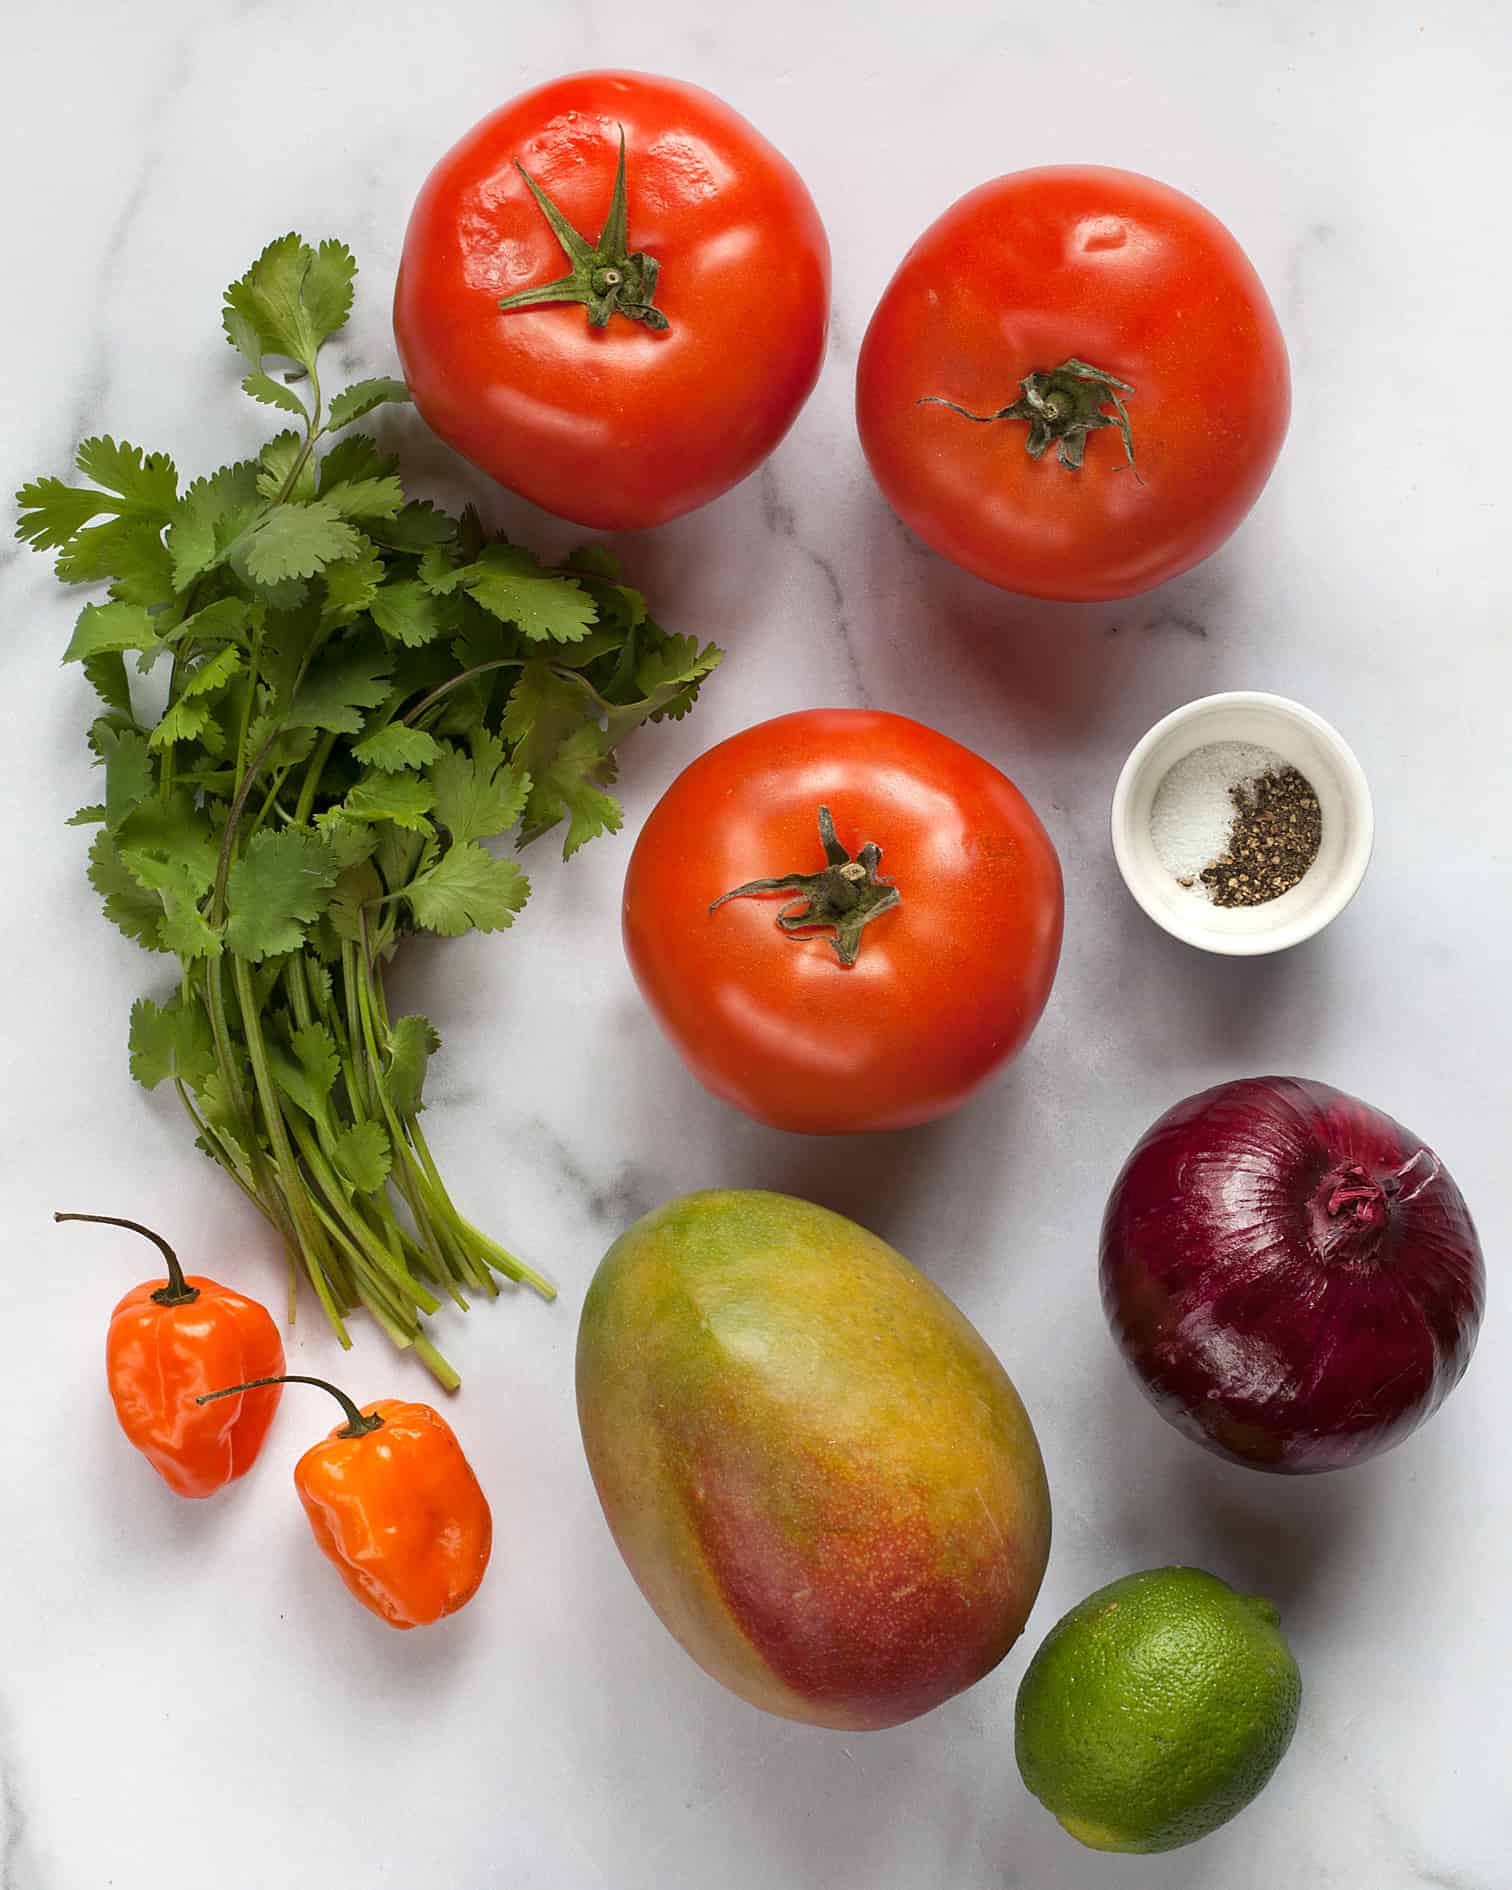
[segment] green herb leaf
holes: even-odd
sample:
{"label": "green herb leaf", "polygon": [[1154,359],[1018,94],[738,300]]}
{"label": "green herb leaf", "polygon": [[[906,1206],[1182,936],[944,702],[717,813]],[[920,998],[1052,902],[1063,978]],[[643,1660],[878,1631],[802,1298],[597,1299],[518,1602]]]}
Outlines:
{"label": "green herb leaf", "polygon": [[446,601],[436,598],[419,579],[402,579],[389,582],[373,600],[370,608],[373,620],[383,632],[408,647],[418,647],[434,639],[447,625]]}
{"label": "green herb leaf", "polygon": [[607,832],[618,832],[624,819],[620,805],[602,789],[614,776],[612,760],[604,754],[602,732],[594,725],[583,725],[567,738],[543,772],[534,778],[521,837],[522,846],[556,825],[565,815],[571,817],[563,846],[563,859],[570,858],[587,840]]}
{"label": "green herb leaf", "polygon": [[281,409],[307,419],[308,415],[304,403],[289,385],[276,380],[260,369],[256,369],[245,377],[241,384],[243,391],[261,403]]}
{"label": "green herb leaf", "polygon": [[126,935],[150,951],[168,950],[162,939],[163,909],[160,899],[143,887],[121,860],[112,836],[107,828],[97,835],[90,849],[88,875],[91,884],[102,898],[106,917]]}
{"label": "green herb leaf", "polygon": [[322,500],[341,516],[348,518],[393,518],[404,504],[403,488],[397,476],[390,475],[345,481],[326,487]]}
{"label": "green herb leaf", "polygon": [[475,842],[449,848],[433,866],[409,884],[405,895],[418,925],[442,936],[458,936],[473,928],[485,932],[508,928],[528,898],[528,881],[515,861],[496,858]]}
{"label": "green herb leaf", "polygon": [[366,434],[352,434],[333,445],[320,461],[318,468],[318,489],[321,496],[328,496],[338,485],[388,477],[398,472],[399,462],[395,455],[383,452],[373,438]]}
{"label": "green herb leaf", "polygon": [[445,745],[427,773],[434,790],[435,817],[457,843],[498,835],[512,827],[524,810],[531,785],[529,775],[508,761],[502,741],[480,729],[475,734],[471,756]]}
{"label": "green herb leaf", "polygon": [[223,324],[229,340],[256,370],[270,353],[292,359],[313,373],[319,345],[346,322],[351,306],[356,263],[344,245],[329,240],[314,251],[293,232],[268,245],[246,274],[226,290]]}
{"label": "green herb leaf", "polygon": [[131,1008],[128,1044],[130,1074],[140,1084],[151,1090],[165,1080],[177,1080],[193,1088],[202,1083],[215,1068],[215,1054],[208,1017],[202,1005],[177,995],[161,1006],[146,998],[138,999]]}
{"label": "green herb leaf", "polygon": [[341,517],[332,499],[319,499],[306,502],[276,505],[257,526],[244,553],[248,574],[262,583],[313,576],[334,561],[358,555],[362,542],[355,530]]}
{"label": "green herb leaf", "polygon": [[93,725],[91,734],[94,745],[105,765],[107,822],[112,831],[118,827],[138,804],[153,792],[154,774],[146,738],[136,729],[120,730],[102,718]]}
{"label": "green herb leaf", "polygon": [[362,727],[362,712],[382,702],[389,692],[390,662],[383,648],[359,646],[341,649],[315,663],[295,694],[286,718],[290,726],[307,726],[343,734],[357,734]]}
{"label": "green herb leaf", "polygon": [[330,404],[328,426],[333,430],[340,430],[384,403],[408,403],[412,397],[405,382],[388,377],[377,377],[352,384],[334,396]]}
{"label": "green herb leaf", "polygon": [[87,605],[80,614],[63,660],[73,662],[106,653],[117,653],[129,650],[156,653],[162,648],[153,626],[152,616],[144,606],[114,602],[106,605]]}
{"label": "green herb leaf", "polygon": [[228,920],[225,939],[233,951],[255,963],[273,954],[296,951],[304,940],[304,928],[324,910],[338,870],[328,848],[314,836],[295,830],[279,832],[264,830],[253,837],[240,859],[231,868],[227,883]]}
{"label": "green herb leaf", "polygon": [[461,573],[461,583],[489,614],[517,626],[531,640],[572,642],[586,636],[597,615],[593,599],[575,579],[547,572],[530,553],[519,547],[501,544],[488,546],[478,559]]}
{"label": "green herb leaf", "polygon": [[271,1037],[267,1046],[276,1081],[281,1089],[314,1121],[321,1122],[325,1118],[327,1102],[340,1072],[340,1058],[333,1038],[325,1025],[315,1022],[291,1031],[288,1054]]}
{"label": "green herb leaf", "polygon": [[198,905],[203,892],[198,875],[184,862],[176,858],[164,858],[136,849],[121,852],[121,862],[143,886],[159,895],[163,909],[161,936],[166,947],[186,961],[220,956],[223,942],[220,932],[211,927]]}
{"label": "green herb leaf", "polygon": [[342,1176],[358,1190],[371,1193],[382,1187],[392,1167],[392,1151],[388,1135],[380,1123],[365,1121],[347,1128],[336,1138],[333,1149],[335,1165]]}
{"label": "green herb leaf", "polygon": [[428,501],[412,501],[404,506],[394,518],[374,528],[373,535],[384,545],[397,550],[420,553],[428,546],[447,544],[455,538],[456,522]]}
{"label": "green herb leaf", "polygon": [[391,1103],[399,1116],[408,1117],[418,1113],[423,1106],[423,1086],[430,1056],[440,1047],[440,1038],[427,1018],[417,1014],[408,1014],[395,1019],[390,1028],[390,1049],[385,1081]]}
{"label": "green herb leaf", "polygon": [[87,479],[119,496],[124,509],[131,509],[166,520],[177,500],[177,474],[172,460],[167,454],[144,454],[142,450],[126,442],[118,442],[105,435],[83,441],[76,455],[76,467]]}
{"label": "green herb leaf", "polygon": [[348,819],[369,822],[386,820],[413,831],[428,833],[432,830],[427,815],[434,801],[434,794],[430,785],[413,774],[376,772],[358,781],[347,793],[340,810]]}
{"label": "green herb leaf", "polygon": [[[315,469],[312,459],[306,458],[302,467],[300,461],[305,449],[304,437],[296,430],[286,430],[267,442],[258,456],[256,485],[259,495],[272,502],[282,499],[302,500],[315,496]],[[300,467],[296,478],[295,468]]]}
{"label": "green herb leaf", "polygon": [[172,560],[174,585],[181,591],[187,591],[196,580],[223,560],[233,542],[252,524],[259,510],[258,462],[244,461],[221,469],[209,478],[195,481],[187,488],[174,513],[168,530],[167,543]]}
{"label": "green herb leaf", "polygon": [[362,737],[352,748],[354,756],[369,767],[385,772],[423,768],[443,752],[441,744],[428,732],[398,724],[390,724]]}
{"label": "green herb leaf", "polygon": [[55,567],[59,580],[72,584],[111,580],[111,596],[119,602],[162,607],[174,599],[171,559],[162,538],[163,521],[125,513],[79,531],[59,554]]}
{"label": "green herb leaf", "polygon": [[385,575],[383,563],[376,547],[367,538],[359,538],[360,549],[355,557],[327,566],[324,575],[326,596],[322,615],[323,621],[348,622],[369,609],[379,594]]}

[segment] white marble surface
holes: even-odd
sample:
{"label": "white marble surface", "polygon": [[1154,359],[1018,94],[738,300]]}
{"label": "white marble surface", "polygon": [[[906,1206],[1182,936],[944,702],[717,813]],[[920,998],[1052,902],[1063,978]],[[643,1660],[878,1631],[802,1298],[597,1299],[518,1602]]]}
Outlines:
{"label": "white marble surface", "polygon": [[[116,1435],[99,1370],[105,1315],[145,1256],[49,1223],[60,1204],[131,1212],[163,1224],[189,1255],[276,1299],[281,1267],[257,1221],[190,1144],[175,1104],[128,1082],[125,1013],[156,967],[101,920],[66,813],[89,796],[82,679],[57,665],[72,616],[41,558],[0,549],[6,736],[7,1062],[0,1394],[0,1887],[10,1890],[797,1890],[1503,1890],[1512,1860],[1507,1757],[1509,1348],[1504,1303],[1509,1082],[1509,487],[1500,370],[1506,356],[1507,22],[1491,0],[1098,4],[814,5],[521,6],[8,0],[0,152],[8,181],[3,385],[5,484],[65,465],[76,438],[105,427],[203,469],[260,435],[216,330],[219,290],[275,232],[341,233],[364,264],[353,364],[388,371],[387,299],[409,202],[431,160],[476,117],[524,85],[588,64],[641,64],[725,93],[799,164],[828,222],[837,271],[833,346],[819,390],[769,468],[715,506],[623,549],[668,624],[716,636],[732,653],[695,718],[626,754],[627,834],[551,871],[513,934],[411,951],[401,980],[445,1032],[427,1119],[460,1198],[563,1285],[554,1309],[522,1299],[456,1318],[444,1341],[468,1379],[453,1415],[496,1506],[497,1561],[476,1604],[437,1631],[399,1637],[355,1608],[311,1548],[287,1478],[325,1414],[289,1399],[256,1476],[208,1506],[174,1500]],[[1056,1498],[1056,1548],[1025,1643],[977,1690],[903,1730],[852,1738],[769,1721],[722,1693],[675,1650],[618,1564],[582,1465],[570,1387],[576,1310],[595,1261],[620,1226],[665,1195],[713,1182],[784,1187],[858,1215],[933,1272],[1000,1350],[1039,1426]],[[702,746],[764,715],[816,702],[885,704],[933,722],[1005,766],[1047,818],[1068,873],[1067,952],[1048,1015],[1020,1065],[964,1115],[904,1137],[823,1146],[763,1131],[703,1098],[652,1029],[620,957],[615,908],[630,835],[672,773]],[[1293,354],[1297,413],[1278,472],[1251,522],[1219,557],[1162,593],[1110,609],[1023,605],[911,546],[867,481],[850,418],[850,376],[866,316],[905,244],[959,192],[1004,169],[1071,158],[1142,168],[1198,194],[1239,234],[1273,293]],[[1093,1240],[1106,1187],[1131,1141],[1163,1106],[1202,1083],[1270,1067],[1323,1078],[1379,1101],[1436,1143],[1482,1222],[1492,1313],[1468,1381],[1420,1437],[1369,1468],[1296,1486],[1207,1461],[1146,1409],[1111,1351],[1097,1301]],[[1076,1847],[1021,1789],[1011,1756],[1011,1701],[1028,1651],[1066,1605],[1119,1572],[1190,1559],[1280,1601],[1308,1687],[1296,1745],[1262,1802],[1219,1836],[1168,1859],[1098,1859]],[[1206,961],[1155,931],[1116,881],[1104,829],[1117,766],[1147,724],[1182,699],[1229,685],[1296,694],[1343,727],[1375,784],[1380,844],[1360,899],[1323,939],[1271,962]],[[566,537],[417,442],[414,459],[541,545]],[[368,1331],[340,1370],[361,1396],[424,1385]],[[291,1352],[297,1367],[337,1370],[337,1349],[307,1307]]]}

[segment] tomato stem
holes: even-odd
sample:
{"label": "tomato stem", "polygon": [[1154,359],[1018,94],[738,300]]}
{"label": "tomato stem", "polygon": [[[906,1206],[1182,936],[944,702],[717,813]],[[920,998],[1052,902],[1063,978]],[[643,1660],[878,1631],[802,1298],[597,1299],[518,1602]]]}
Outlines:
{"label": "tomato stem", "polygon": [[802,896],[785,904],[776,915],[775,925],[789,937],[804,937],[829,928],[829,942],[840,964],[848,968],[856,964],[865,925],[902,902],[896,885],[877,876],[882,848],[868,841],[853,858],[837,838],[831,810],[822,804],[818,810],[818,825],[828,864],[821,872],[752,880],[725,893],[708,908],[711,914],[728,900],[770,892],[795,891]]}
{"label": "tomato stem", "polygon": [[[1135,462],[1130,422],[1122,397],[1135,391],[1131,384],[1072,356],[1052,370],[1034,370],[1020,382],[1021,398],[990,414],[977,414],[942,396],[922,396],[916,404],[939,404],[977,424],[1016,419],[1029,422],[1026,448],[1031,458],[1039,459],[1053,442],[1057,445],[1057,458],[1063,467],[1074,472],[1082,466],[1088,432],[1101,428],[1117,427],[1121,433],[1127,465],[1140,477]],[[1111,403],[1113,414],[1103,410]]]}
{"label": "tomato stem", "polygon": [[310,1385],[327,1392],[339,1401],[346,1415],[347,1421],[336,1434],[357,1438],[383,1426],[384,1420],[377,1412],[364,1414],[348,1394],[329,1382],[315,1377],[295,1374],[287,1374],[256,1379],[197,1396],[195,1403],[202,1404],[252,1389],[292,1383]]}
{"label": "tomato stem", "polygon": [[151,1296],[154,1302],[166,1306],[190,1303],[199,1298],[199,1289],[188,1284],[174,1250],[164,1238],[151,1229],[136,1221],[119,1217],[80,1212],[54,1211],[54,1222],[77,1221],[115,1226],[135,1232],[152,1242],[164,1256],[168,1270],[168,1280],[165,1286],[154,1291]]}
{"label": "tomato stem", "polygon": [[625,136],[620,127],[618,164],[609,209],[597,244],[588,242],[516,160],[515,167],[553,232],[571,267],[568,274],[502,299],[497,306],[505,311],[551,303],[578,302],[586,307],[590,326],[604,328],[616,313],[657,332],[669,329],[667,317],[653,305],[659,271],[657,259],[628,249]]}

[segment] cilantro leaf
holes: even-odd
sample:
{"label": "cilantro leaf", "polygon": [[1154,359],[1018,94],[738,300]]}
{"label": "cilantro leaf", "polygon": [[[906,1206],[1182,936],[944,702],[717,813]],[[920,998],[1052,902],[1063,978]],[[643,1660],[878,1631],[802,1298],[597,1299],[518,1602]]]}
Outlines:
{"label": "cilantro leaf", "polygon": [[395,455],[384,453],[369,434],[352,434],[333,445],[320,461],[318,468],[318,492],[325,497],[341,484],[388,477],[398,472],[399,462]]}
{"label": "cilantro leaf", "polygon": [[118,729],[102,718],[92,725],[91,739],[105,766],[107,823],[112,830],[116,829],[139,803],[152,794],[154,783],[153,767],[145,736],[136,729]]}
{"label": "cilantro leaf", "polygon": [[514,860],[496,858],[475,842],[450,847],[438,861],[408,885],[404,893],[418,925],[442,936],[458,936],[470,930],[493,931],[509,927],[529,896],[528,880]]}
{"label": "cilantro leaf", "polygon": [[429,590],[438,595],[449,595],[455,592],[462,579],[463,571],[455,562],[448,548],[438,545],[428,545],[421,554],[418,570],[419,581]]}
{"label": "cilantro leaf", "polygon": [[362,542],[352,526],[340,516],[333,499],[318,499],[306,502],[290,502],[275,506],[256,526],[244,554],[248,575],[261,582],[272,583],[281,579],[311,577],[332,562],[359,554]]}
{"label": "cilantro leaf", "polygon": [[162,1006],[144,997],[132,1005],[128,1040],[130,1072],[134,1080],[149,1090],[172,1078],[196,1088],[215,1069],[215,1056],[208,1017],[202,1006],[175,996]]}
{"label": "cilantro leaf", "polygon": [[155,793],[132,809],[115,830],[116,844],[124,855],[129,850],[174,859],[197,894],[208,891],[214,880],[219,851],[207,819],[186,790],[176,789],[166,801]]}
{"label": "cilantro leaf", "polygon": [[356,734],[362,727],[362,710],[373,708],[385,699],[389,690],[390,663],[386,652],[381,648],[359,646],[344,648],[315,662],[294,695],[286,717],[289,726],[306,726],[337,733]]}
{"label": "cilantro leaf", "polygon": [[512,827],[523,812],[531,786],[529,774],[507,761],[502,741],[480,729],[474,735],[472,755],[467,755],[446,744],[427,772],[434,791],[435,816],[457,844],[500,834]]}
{"label": "cilantro leaf", "polygon": [[401,827],[423,833],[431,832],[431,824],[426,817],[433,803],[434,793],[429,784],[413,774],[376,772],[358,781],[348,792],[341,806],[343,815],[352,820],[371,822],[387,820]]}
{"label": "cilantro leaf", "polygon": [[161,934],[164,944],[184,960],[219,957],[222,949],[222,934],[210,925],[198,906],[204,889],[191,865],[176,858],[166,858],[136,849],[121,852],[121,862],[143,886],[160,895],[163,911]]}
{"label": "cilantro leaf", "polygon": [[232,544],[253,521],[259,509],[258,464],[247,460],[223,468],[209,478],[194,481],[186,490],[171,518],[166,541],[172,560],[174,585],[186,592],[197,579],[223,560]]}
{"label": "cilantro leaf", "polygon": [[343,244],[328,239],[315,251],[293,232],[269,244],[243,277],[226,289],[223,323],[228,339],[256,370],[268,354],[295,360],[313,374],[316,354],[322,342],[344,325],[350,312],[356,265],[350,251]]}
{"label": "cilantro leaf", "polygon": [[442,745],[428,732],[398,724],[391,724],[363,736],[352,748],[353,755],[369,767],[385,772],[424,767],[442,753]]}
{"label": "cilantro leaf", "polygon": [[82,527],[103,511],[115,509],[103,494],[69,486],[56,476],[48,476],[29,483],[17,492],[16,499],[20,513],[15,535],[39,551],[64,547]]}
{"label": "cilantro leaf", "polygon": [[245,645],[248,641],[247,631],[251,613],[248,605],[241,598],[225,598],[196,611],[164,635],[163,642],[181,645],[191,642],[216,641]]}
{"label": "cilantro leaf", "polygon": [[344,518],[393,518],[404,505],[403,488],[397,476],[389,475],[328,484],[323,494],[323,501]]}
{"label": "cilantro leaf", "polygon": [[114,602],[104,605],[86,605],[77,620],[73,635],[63,657],[64,662],[80,661],[102,654],[135,651],[155,653],[162,649],[149,611],[143,606]]}
{"label": "cilantro leaf", "polygon": [[326,593],[322,619],[345,623],[369,609],[383,585],[385,574],[383,563],[376,547],[367,538],[360,538],[357,556],[329,565],[323,573]]}
{"label": "cilantro leaf", "polygon": [[324,910],[338,870],[328,848],[313,835],[296,830],[277,832],[263,830],[255,835],[228,874],[226,942],[234,952],[256,963],[271,955],[297,950],[303,941],[305,927]]}
{"label": "cilantro leaf", "polygon": [[162,937],[163,909],[160,899],[143,887],[122,861],[109,829],[101,829],[90,847],[88,875],[91,884],[103,900],[105,916],[127,936],[150,951],[167,951]]}
{"label": "cilantro leaf", "polygon": [[430,1056],[440,1047],[440,1038],[428,1019],[419,1014],[407,1014],[394,1020],[390,1028],[390,1045],[386,1081],[389,1097],[397,1113],[402,1116],[412,1115],[421,1110],[424,1081]]}
{"label": "cilantro leaf", "polygon": [[393,549],[419,553],[429,546],[451,543],[456,533],[456,522],[429,501],[410,501],[393,518],[374,528],[373,535],[383,544]]}
{"label": "cilantro leaf", "polygon": [[73,584],[109,579],[112,599],[133,604],[159,606],[173,602],[172,562],[162,537],[162,521],[122,514],[79,531],[60,553],[54,569],[62,582]]}
{"label": "cilantro leaf", "polygon": [[300,500],[315,496],[315,472],[312,460],[307,458],[295,478],[295,472],[305,448],[304,437],[293,429],[279,433],[266,443],[258,455],[256,485],[258,494],[267,500],[276,501],[284,497]]}
{"label": "cilantro leaf", "polygon": [[81,660],[84,673],[104,704],[130,721],[132,717],[130,690],[123,656],[118,653],[105,652]]}
{"label": "cilantro leaf", "polygon": [[411,399],[409,389],[403,381],[388,377],[377,377],[352,384],[334,396],[330,404],[328,425],[333,431],[343,428],[384,403],[408,403]]}
{"label": "cilantro leaf", "polygon": [[287,1051],[275,1038],[269,1038],[265,1047],[276,1084],[314,1121],[322,1122],[327,1114],[326,1104],[340,1071],[340,1060],[334,1040],[324,1025],[314,1022],[291,1032]]}
{"label": "cilantro leaf", "polygon": [[255,369],[244,378],[241,384],[243,391],[259,402],[308,419],[307,409],[292,387],[274,379],[260,368]]}
{"label": "cilantro leaf", "polygon": [[529,639],[572,642],[586,636],[597,615],[595,602],[575,579],[547,572],[530,553],[519,547],[501,544],[488,546],[477,560],[461,573],[461,582],[481,606],[493,616],[513,624]]}
{"label": "cilantro leaf", "polygon": [[115,509],[133,510],[166,520],[177,500],[177,473],[172,459],[167,454],[144,454],[140,448],[101,435],[82,442],[76,456],[77,471],[118,497],[122,504]]}
{"label": "cilantro leaf", "polygon": [[372,1192],[382,1187],[392,1167],[392,1150],[388,1135],[382,1125],[374,1121],[365,1121],[347,1128],[336,1138],[333,1149],[333,1159],[340,1174],[359,1191]]}
{"label": "cilantro leaf", "polygon": [[363,908],[384,897],[384,885],[377,869],[370,860],[363,860],[343,870],[337,878],[327,916],[337,936],[346,941],[355,943],[361,940],[361,915]]}
{"label": "cilantro leaf", "polygon": [[149,747],[160,750],[180,742],[191,742],[201,739],[213,718],[213,711],[207,703],[181,699],[167,709],[149,736]]}
{"label": "cilantro leaf", "polygon": [[565,816],[570,816],[562,857],[568,859],[589,839],[602,833],[619,831],[624,818],[619,803],[601,789],[614,778],[613,760],[604,753],[604,736],[595,724],[583,724],[566,739],[541,773],[533,778],[521,839],[522,846],[556,825]]}
{"label": "cilantro leaf", "polygon": [[375,596],[370,607],[373,620],[383,632],[408,647],[418,647],[432,640],[448,626],[448,615],[445,601],[432,595],[419,579],[392,580]]}

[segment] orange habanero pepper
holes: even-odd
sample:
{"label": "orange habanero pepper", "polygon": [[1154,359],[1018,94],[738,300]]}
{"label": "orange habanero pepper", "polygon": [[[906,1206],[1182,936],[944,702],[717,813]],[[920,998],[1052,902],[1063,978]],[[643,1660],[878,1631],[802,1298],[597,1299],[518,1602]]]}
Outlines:
{"label": "orange habanero pepper", "polygon": [[153,1242],[167,1259],[168,1278],[140,1283],[122,1298],[111,1315],[106,1344],[107,1381],[122,1432],[179,1496],[204,1499],[246,1473],[258,1455],[280,1400],[278,1389],[251,1393],[221,1412],[206,1412],[197,1401],[201,1392],[230,1378],[269,1378],[283,1369],[284,1352],[278,1329],[264,1306],[204,1276],[185,1276],[174,1251],[162,1237],[138,1222],[113,1216],[57,1212],[54,1221],[82,1221],[125,1228]]}
{"label": "orange habanero pepper", "polygon": [[[299,1458],[293,1477],[317,1543],[357,1600],[393,1627],[407,1629],[433,1622],[464,1607],[480,1586],[492,1552],[491,1508],[453,1431],[435,1408],[419,1403],[383,1399],[360,1409],[342,1390],[318,1378],[289,1374],[270,1382],[314,1385],[339,1399],[347,1419]],[[202,1395],[201,1402],[245,1392],[263,1380]]]}

